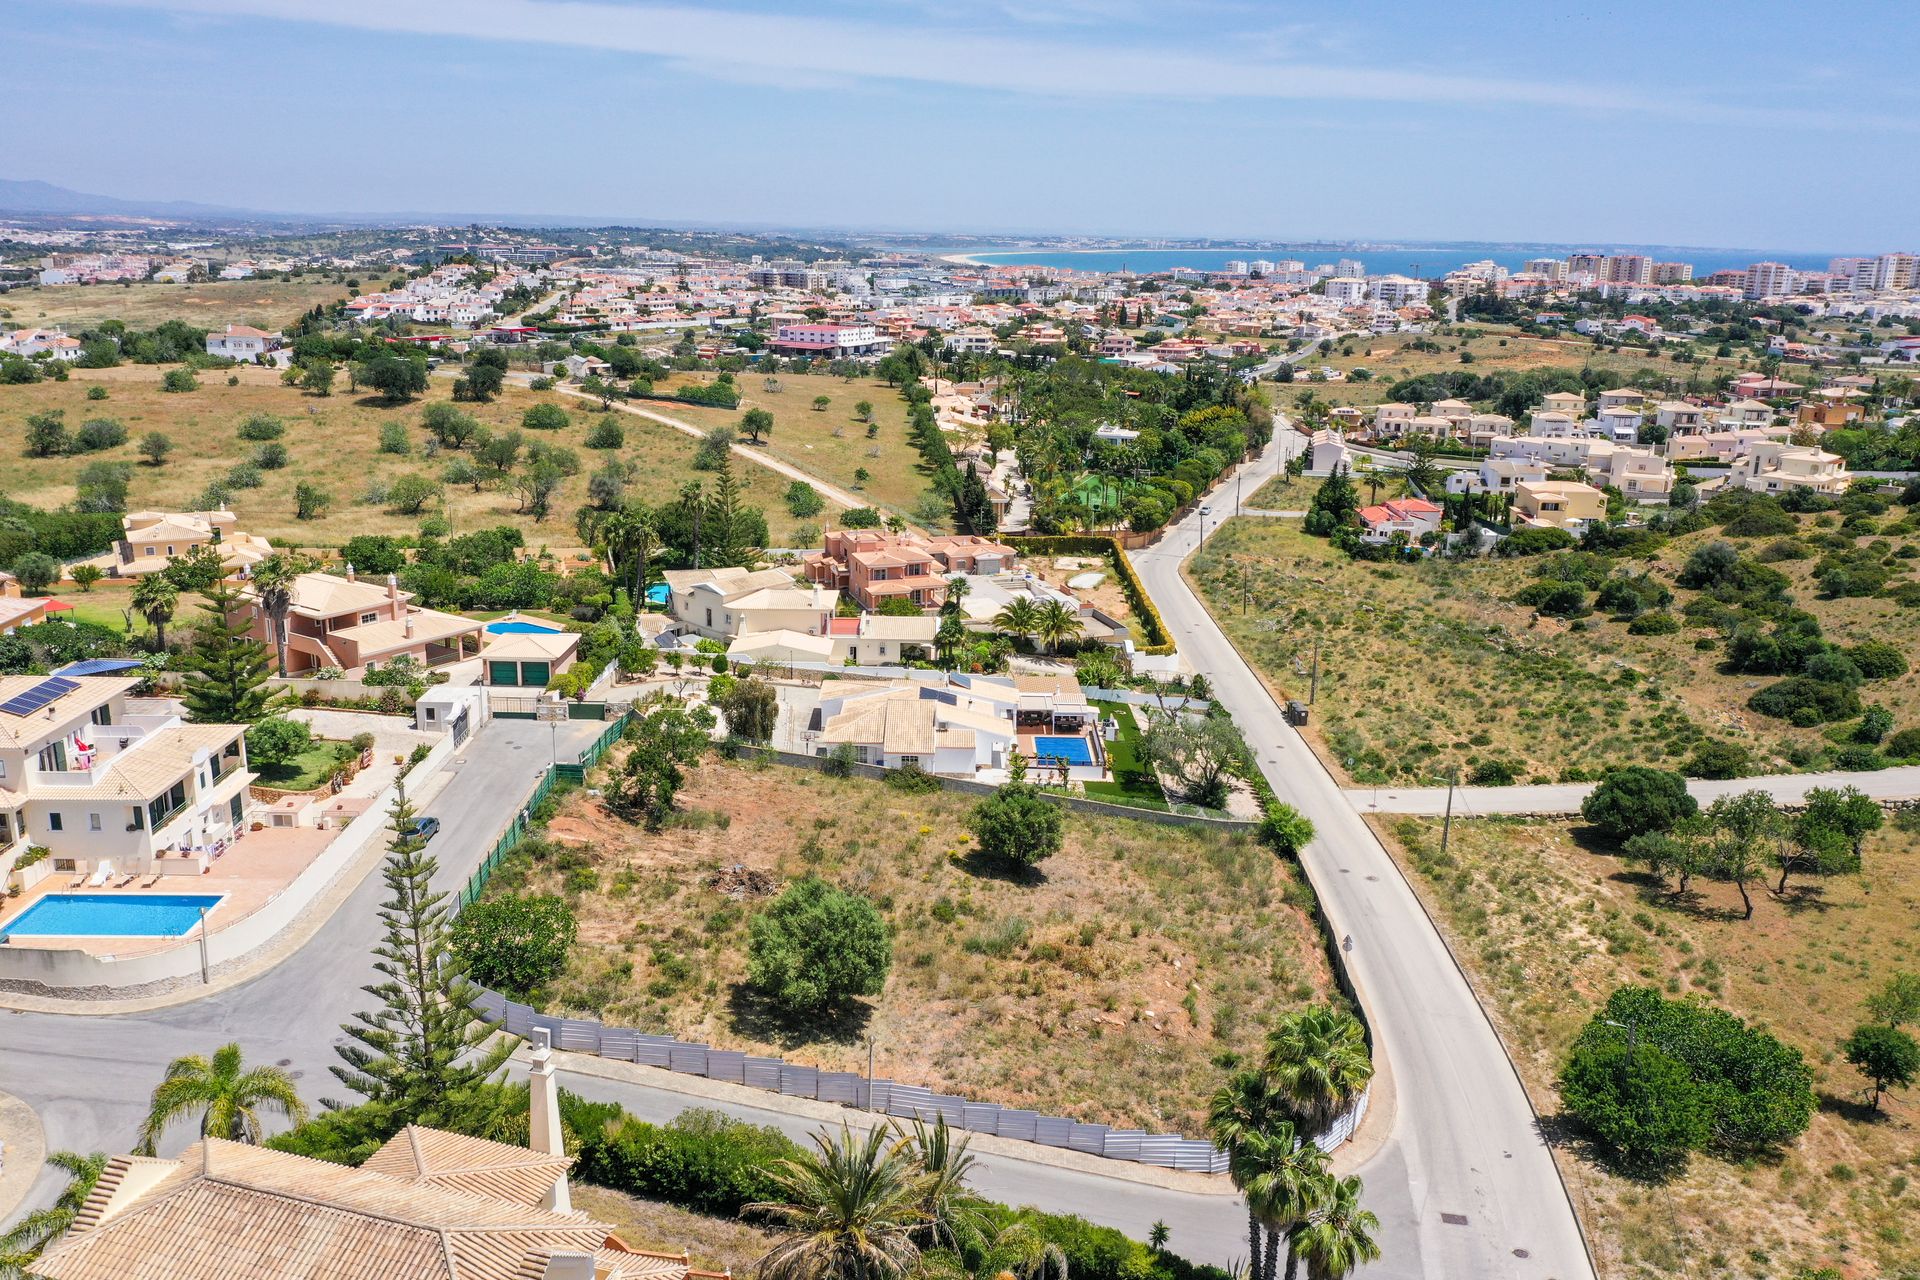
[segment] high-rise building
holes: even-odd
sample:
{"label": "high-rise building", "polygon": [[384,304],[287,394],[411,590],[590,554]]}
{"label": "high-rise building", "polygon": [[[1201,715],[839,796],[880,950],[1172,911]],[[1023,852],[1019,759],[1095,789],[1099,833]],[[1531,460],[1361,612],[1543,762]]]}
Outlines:
{"label": "high-rise building", "polygon": [[1257,259],[1249,262],[1249,269],[1251,273],[1267,276],[1273,274],[1276,265],[1271,260]]}
{"label": "high-rise building", "polygon": [[1543,276],[1555,282],[1563,282],[1568,276],[1568,263],[1565,259],[1551,258],[1535,258],[1527,261],[1524,266],[1524,274]]}
{"label": "high-rise building", "polygon": [[1658,262],[1653,264],[1653,282],[1664,285],[1686,283],[1693,279],[1693,264],[1682,262]]}
{"label": "high-rise building", "polygon": [[1568,257],[1566,264],[1569,275],[1588,275],[1605,280],[1607,269],[1607,256],[1599,254],[1573,254]]}
{"label": "high-rise building", "polygon": [[1771,261],[1752,264],[1747,269],[1743,286],[1744,295],[1750,299],[1785,295],[1794,293],[1798,274],[1786,264]]}
{"label": "high-rise building", "polygon": [[1359,260],[1343,259],[1336,264],[1334,273],[1337,277],[1346,278],[1353,278],[1364,277],[1367,273],[1365,264]]}
{"label": "high-rise building", "polygon": [[1912,289],[1920,286],[1920,255],[1896,252],[1882,255],[1876,259],[1873,287],[1875,291],[1886,291]]}
{"label": "high-rise building", "polygon": [[1225,273],[1233,275],[1246,275],[1249,271],[1249,265],[1247,260],[1226,260],[1223,267]]}
{"label": "high-rise building", "polygon": [[1606,259],[1606,267],[1603,278],[1610,282],[1643,284],[1651,282],[1653,264],[1651,259],[1643,255],[1619,255]]}

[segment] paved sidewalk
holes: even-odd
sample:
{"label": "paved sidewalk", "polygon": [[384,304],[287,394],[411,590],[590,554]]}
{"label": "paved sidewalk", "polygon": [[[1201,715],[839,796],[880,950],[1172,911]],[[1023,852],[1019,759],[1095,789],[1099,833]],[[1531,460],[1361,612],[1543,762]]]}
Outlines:
{"label": "paved sidewalk", "polygon": [[[1837,772],[1759,776],[1728,780],[1690,780],[1687,790],[1704,805],[1725,796],[1761,789],[1783,804],[1801,803],[1810,789],[1854,786],[1875,800],[1891,802],[1920,798],[1920,766],[1902,766],[1874,772]],[[1454,789],[1453,814],[1468,817],[1500,814],[1541,816],[1577,814],[1586,795],[1594,789],[1594,784],[1553,784],[1503,787],[1459,787]],[[1447,788],[1351,787],[1344,789],[1348,801],[1357,812],[1440,816],[1446,811]]]}
{"label": "paved sidewalk", "polygon": [[43,1131],[39,1118],[27,1104],[9,1094],[0,1093],[0,1153],[0,1225],[8,1224],[42,1172],[46,1151]]}

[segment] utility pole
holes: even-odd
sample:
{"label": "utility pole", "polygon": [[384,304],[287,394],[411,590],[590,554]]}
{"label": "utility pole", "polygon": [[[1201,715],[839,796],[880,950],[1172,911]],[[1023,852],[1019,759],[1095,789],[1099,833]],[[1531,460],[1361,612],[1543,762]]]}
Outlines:
{"label": "utility pole", "polygon": [[1317,633],[1314,640],[1313,658],[1311,672],[1309,706],[1315,705],[1317,699],[1317,689],[1320,661],[1320,638]]}
{"label": "utility pole", "polygon": [[1455,787],[1458,779],[1458,769],[1457,764],[1450,772],[1440,853],[1443,863],[1446,856],[1450,837],[1451,817]]}

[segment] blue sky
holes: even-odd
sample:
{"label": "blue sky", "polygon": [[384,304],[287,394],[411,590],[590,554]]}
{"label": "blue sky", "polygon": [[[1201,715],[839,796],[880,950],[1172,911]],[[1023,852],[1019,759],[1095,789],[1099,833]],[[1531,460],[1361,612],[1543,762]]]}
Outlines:
{"label": "blue sky", "polygon": [[1615,0],[1566,14],[1514,0],[1329,5],[1247,0],[734,0],[676,5],[634,0],[36,0],[0,10],[13,116],[46,124],[8,132],[0,173],[119,196],[197,200],[275,210],[472,211],[794,226],[1271,237],[1491,239],[1709,245],[1809,251],[1913,248],[1920,205],[1920,41],[1909,0],[1846,4]]}

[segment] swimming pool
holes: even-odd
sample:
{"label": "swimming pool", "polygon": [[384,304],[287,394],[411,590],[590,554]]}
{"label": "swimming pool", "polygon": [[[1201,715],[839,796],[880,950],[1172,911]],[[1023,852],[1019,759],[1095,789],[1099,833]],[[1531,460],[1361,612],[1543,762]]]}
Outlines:
{"label": "swimming pool", "polygon": [[1071,766],[1090,765],[1094,762],[1090,745],[1085,739],[1077,736],[1035,736],[1035,755],[1040,759],[1065,762]]}
{"label": "swimming pool", "polygon": [[563,628],[516,620],[502,620],[487,624],[485,630],[490,634],[500,635],[509,634],[563,634]]}
{"label": "swimming pool", "polygon": [[114,894],[73,893],[48,895],[10,921],[0,923],[0,936],[176,937],[188,933],[199,921],[202,908],[210,912],[222,899],[223,895],[118,893]]}

